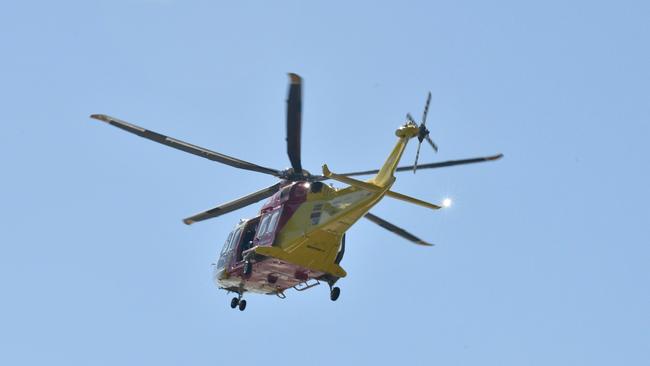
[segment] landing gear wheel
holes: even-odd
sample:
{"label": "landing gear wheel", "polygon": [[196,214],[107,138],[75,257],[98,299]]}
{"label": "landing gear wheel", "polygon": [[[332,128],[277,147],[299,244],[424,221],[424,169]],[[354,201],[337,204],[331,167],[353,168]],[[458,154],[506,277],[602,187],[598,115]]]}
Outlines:
{"label": "landing gear wheel", "polygon": [[238,306],[240,311],[244,311],[246,307],[246,300],[240,300]]}
{"label": "landing gear wheel", "polygon": [[240,303],[238,298],[237,297],[233,297],[230,304],[231,308],[236,308],[239,304]]}
{"label": "landing gear wheel", "polygon": [[330,292],[330,298],[332,301],[336,301],[339,298],[340,294],[340,288],[338,287],[333,287]]}

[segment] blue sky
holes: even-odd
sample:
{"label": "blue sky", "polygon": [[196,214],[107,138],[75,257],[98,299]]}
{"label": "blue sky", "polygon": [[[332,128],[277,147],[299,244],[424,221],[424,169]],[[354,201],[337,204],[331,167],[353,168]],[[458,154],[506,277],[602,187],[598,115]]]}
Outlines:
{"label": "blue sky", "polygon": [[[650,357],[650,248],[650,174],[650,48],[650,5],[641,1],[478,1],[240,2],[145,0],[115,1],[4,2],[0,7],[0,97],[2,109],[0,244],[0,363],[10,365],[220,364],[302,364],[581,365],[646,365]],[[91,113],[107,113],[193,143],[263,165],[281,168],[288,166],[284,142],[284,116],[288,71],[304,76],[303,166],[316,173],[324,162],[335,172],[379,167],[395,143],[393,132],[408,111],[419,117],[429,89],[433,95],[428,124],[441,152],[422,149],[421,163],[503,152],[506,158],[496,163],[401,174],[394,189],[433,202],[452,196],[456,205],[441,213],[386,199],[373,212],[438,245],[432,248],[416,247],[366,221],[349,231],[341,299],[330,303],[325,286],[287,297],[250,296],[245,313],[229,309],[230,296],[214,288],[209,267],[236,220],[256,214],[255,206],[187,228],[181,218],[274,183],[272,178],[227,167],[138,138],[88,118]],[[411,164],[416,150],[410,145],[403,161]]]}

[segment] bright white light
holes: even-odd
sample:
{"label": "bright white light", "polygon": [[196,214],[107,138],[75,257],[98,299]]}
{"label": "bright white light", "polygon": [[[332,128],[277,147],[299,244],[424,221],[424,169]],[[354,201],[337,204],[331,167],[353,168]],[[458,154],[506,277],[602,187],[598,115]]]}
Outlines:
{"label": "bright white light", "polygon": [[442,206],[446,208],[446,207],[450,207],[452,204],[452,200],[449,198],[445,198],[442,202]]}

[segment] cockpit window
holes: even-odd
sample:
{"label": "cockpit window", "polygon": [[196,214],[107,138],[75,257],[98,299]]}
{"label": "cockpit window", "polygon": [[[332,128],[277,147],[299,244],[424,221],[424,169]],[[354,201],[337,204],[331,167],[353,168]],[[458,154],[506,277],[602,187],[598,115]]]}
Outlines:
{"label": "cockpit window", "polygon": [[228,251],[230,250],[233,235],[235,231],[234,231],[230,233],[228,237],[224,243],[221,253],[221,255],[222,255]]}
{"label": "cockpit window", "polygon": [[224,244],[217,263],[217,268],[220,269],[225,268],[226,265],[230,256],[230,252],[237,243],[239,239],[242,229],[240,227],[230,233]]}

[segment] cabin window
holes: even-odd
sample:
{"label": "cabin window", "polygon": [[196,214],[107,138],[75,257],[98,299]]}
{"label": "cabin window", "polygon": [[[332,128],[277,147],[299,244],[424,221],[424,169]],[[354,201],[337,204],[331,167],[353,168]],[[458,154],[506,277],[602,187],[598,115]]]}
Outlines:
{"label": "cabin window", "polygon": [[258,229],[256,234],[258,239],[265,237],[265,236],[274,232],[277,226],[281,212],[281,208],[274,211],[265,214],[260,223],[259,229]]}
{"label": "cabin window", "polygon": [[278,221],[279,221],[280,213],[281,210],[276,210],[272,215],[271,219],[269,220],[269,224],[267,230],[269,232],[271,232],[275,231]]}
{"label": "cabin window", "polygon": [[270,215],[265,215],[262,219],[260,223],[259,228],[257,231],[257,236],[258,238],[262,236],[263,236],[267,229],[269,222],[271,218]]}

